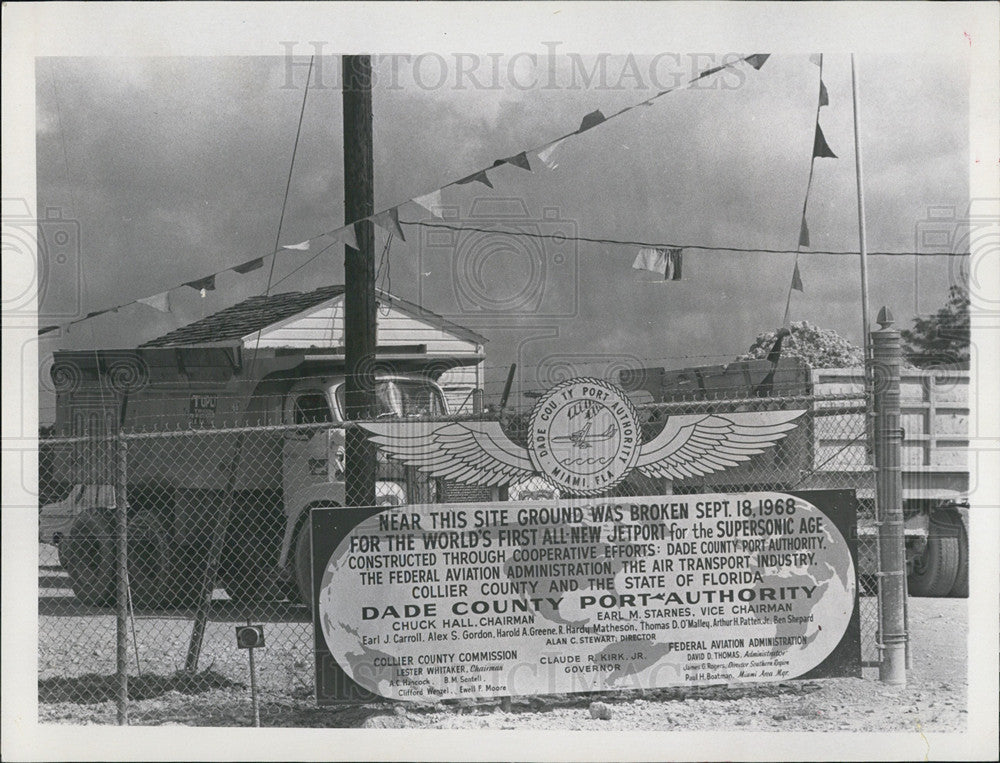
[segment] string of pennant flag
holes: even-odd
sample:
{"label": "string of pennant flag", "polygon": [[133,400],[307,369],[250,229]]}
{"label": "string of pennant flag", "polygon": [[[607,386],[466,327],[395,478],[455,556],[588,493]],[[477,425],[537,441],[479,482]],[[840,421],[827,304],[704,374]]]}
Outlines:
{"label": "string of pennant flag", "polygon": [[193,288],[203,296],[216,289],[216,277],[230,271],[243,275],[261,268],[266,258],[276,256],[281,250],[308,251],[321,239],[327,239],[331,245],[339,242],[357,249],[356,225],[369,221],[404,241],[405,236],[399,220],[399,208],[411,201],[437,218],[442,218],[442,191],[447,187],[478,183],[493,188],[488,172],[507,165],[529,172],[533,171],[529,155],[533,156],[550,170],[557,166],[556,155],[562,145],[570,139],[639,107],[650,105],[669,93],[689,88],[698,81],[724,70],[744,63],[759,71],[771,54],[758,53],[749,55],[732,62],[706,69],[684,84],[660,91],[646,100],[623,108],[607,117],[599,108],[585,115],[576,129],[538,146],[495,161],[489,167],[485,167],[427,193],[364,218],[358,219],[299,243],[283,246],[273,252],[195,280],[182,283],[163,292],[147,297],[130,300],[118,305],[89,313],[84,317],[59,325],[40,327],[37,334],[42,335],[135,304],[142,304],[162,312],[171,312],[170,292],[185,287]]}
{"label": "string of pennant flag", "polygon": [[[172,312],[170,292],[189,287],[204,296],[216,289],[216,277],[227,272],[244,275],[262,268],[267,258],[277,256],[281,251],[316,252],[310,261],[339,243],[358,249],[356,225],[370,221],[392,237],[406,240],[403,226],[416,225],[545,238],[545,235],[516,230],[490,229],[472,226],[452,226],[445,223],[400,220],[400,207],[412,203],[444,222],[442,191],[449,187],[478,183],[493,189],[489,173],[506,165],[533,173],[532,156],[549,170],[557,168],[560,148],[576,136],[610,121],[638,107],[650,105],[669,93],[689,88],[698,81],[724,70],[744,63],[759,71],[770,55],[757,53],[732,62],[704,70],[684,84],[660,91],[648,99],[624,108],[608,116],[598,109],[585,115],[578,128],[535,147],[495,161],[490,165],[424,194],[364,218],[358,219],[300,242],[281,246],[269,253],[191,281],[184,282],[152,296],[134,299],[115,306],[93,312],[69,322],[39,328],[38,334],[42,335],[135,304],[141,304],[163,313]],[[668,281],[680,280],[682,271],[683,249],[756,253],[796,253],[796,260],[791,289],[803,291],[798,266],[798,253],[809,244],[806,214],[815,158],[836,158],[826,141],[819,124],[819,109],[830,102],[822,78],[822,56],[811,56],[810,60],[820,67],[820,89],[812,158],[802,213],[798,246],[796,250],[749,249],[691,244],[663,244],[568,236],[562,238],[575,241],[637,246],[639,250],[632,268],[653,271]],[[814,251],[813,254],[858,254],[845,251]],[[873,252],[869,254],[904,255],[914,254],[907,252]]]}
{"label": "string of pennant flag", "polygon": [[827,142],[824,135],[819,121],[820,111],[824,106],[829,106],[829,95],[822,78],[823,66],[823,54],[814,54],[809,57],[810,61],[819,68],[819,87],[813,146],[809,172],[803,204],[800,223],[800,229],[792,277],[788,293],[783,321],[783,325],[789,326],[791,299],[793,290],[804,293],[804,288],[799,267],[799,255],[804,247],[810,247],[810,240],[807,219],[807,211],[810,191],[814,173],[816,158],[837,158]]}

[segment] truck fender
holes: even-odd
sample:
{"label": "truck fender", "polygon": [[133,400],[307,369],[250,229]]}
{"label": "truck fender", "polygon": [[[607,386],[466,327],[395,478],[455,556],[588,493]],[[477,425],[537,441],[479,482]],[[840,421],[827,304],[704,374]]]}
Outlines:
{"label": "truck fender", "polygon": [[288,563],[296,530],[303,512],[307,512],[311,506],[339,506],[345,504],[345,485],[342,481],[334,483],[321,483],[307,486],[295,492],[286,498],[284,507],[286,518],[286,524],[281,546],[279,561],[279,568],[283,568]]}

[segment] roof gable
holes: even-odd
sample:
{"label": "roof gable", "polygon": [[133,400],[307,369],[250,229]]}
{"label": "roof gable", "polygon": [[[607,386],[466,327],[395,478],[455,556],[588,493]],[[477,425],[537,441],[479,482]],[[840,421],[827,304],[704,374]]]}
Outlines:
{"label": "roof gable", "polygon": [[[332,285],[309,292],[291,292],[250,298],[230,307],[144,343],[141,347],[161,347],[229,343],[238,343],[247,336],[293,319],[298,315],[342,296],[345,290],[343,285]],[[479,344],[485,343],[486,339],[472,330],[463,327],[417,305],[378,290],[378,300],[389,302],[394,309],[439,328],[465,340]]]}

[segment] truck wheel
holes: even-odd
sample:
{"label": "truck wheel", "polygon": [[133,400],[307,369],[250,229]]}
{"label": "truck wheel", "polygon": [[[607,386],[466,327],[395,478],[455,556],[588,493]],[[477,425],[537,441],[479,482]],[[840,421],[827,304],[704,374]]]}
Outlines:
{"label": "truck wheel", "polygon": [[76,598],[86,606],[105,606],[113,602],[115,597],[115,543],[111,525],[98,511],[91,510],[82,514],[73,522],[69,534],[61,540],[59,548],[60,562],[67,573]]}
{"label": "truck wheel", "polygon": [[299,531],[295,547],[295,576],[299,600],[311,611],[312,607],[312,582],[311,559],[311,535],[308,521],[305,521]]}
{"label": "truck wheel", "polygon": [[968,535],[965,524],[960,522],[958,530],[958,552],[959,558],[956,579],[949,593],[949,596],[959,598],[967,598],[969,594],[969,546]]}
{"label": "truck wheel", "polygon": [[954,528],[940,523],[932,519],[929,528],[929,537],[923,554],[914,561],[913,570],[908,580],[909,593],[916,596],[933,597],[947,597],[955,584],[959,568],[959,539]]}
{"label": "truck wheel", "polygon": [[169,539],[156,515],[147,511],[141,511],[129,520],[128,529],[128,557],[129,583],[133,607],[138,608],[163,608],[171,605],[171,555]]}

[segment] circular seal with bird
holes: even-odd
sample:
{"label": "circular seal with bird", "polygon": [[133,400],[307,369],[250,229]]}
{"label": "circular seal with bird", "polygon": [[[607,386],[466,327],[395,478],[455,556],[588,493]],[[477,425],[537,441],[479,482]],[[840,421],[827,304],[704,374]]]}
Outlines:
{"label": "circular seal with bird", "polygon": [[633,467],[640,453],[640,428],[635,408],[622,390],[602,380],[584,377],[566,380],[549,390],[535,405],[529,423],[529,456],[536,469],[557,486],[577,495],[593,495],[607,490],[621,482]]}
{"label": "circular seal with bird", "polygon": [[795,421],[805,410],[790,410],[669,415],[660,433],[643,442],[636,409],[621,388],[597,378],[579,377],[561,382],[541,396],[531,412],[527,448],[510,439],[497,420],[357,422],[386,456],[433,476],[467,484],[490,486],[506,485],[540,474],[571,495],[592,496],[605,493],[626,478],[634,469],[651,478],[683,479],[718,472],[744,462],[765,451],[797,426]]}

